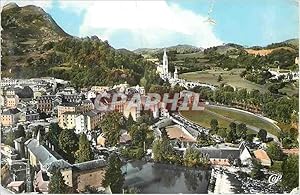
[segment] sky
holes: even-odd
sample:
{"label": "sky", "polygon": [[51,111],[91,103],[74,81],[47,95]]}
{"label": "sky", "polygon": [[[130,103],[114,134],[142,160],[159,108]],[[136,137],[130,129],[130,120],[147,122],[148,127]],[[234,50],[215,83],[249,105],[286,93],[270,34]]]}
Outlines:
{"label": "sky", "polygon": [[[140,0],[122,1],[92,1],[66,0],[62,1],[56,0],[47,0],[39,1],[35,0],[27,1],[16,0],[15,2],[20,6],[33,4],[41,7],[52,16],[57,23],[69,34],[79,37],[83,37],[97,35],[100,39],[108,41],[114,48],[124,48],[131,49],[142,48],[165,47],[180,44],[188,44],[205,48],[226,43],[235,43],[247,46],[251,46],[258,45],[263,46],[274,42],[278,42],[293,38],[298,38],[299,21],[297,0],[187,0],[160,0],[144,1]],[[211,18],[217,23],[214,25],[208,22],[208,11]],[[4,0],[4,5],[11,0]]]}

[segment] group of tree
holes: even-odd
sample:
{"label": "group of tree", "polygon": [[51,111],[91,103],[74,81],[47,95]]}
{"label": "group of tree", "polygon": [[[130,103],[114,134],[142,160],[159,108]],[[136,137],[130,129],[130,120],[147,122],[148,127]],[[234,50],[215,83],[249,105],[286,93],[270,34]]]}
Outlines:
{"label": "group of tree", "polygon": [[183,159],[183,165],[187,167],[205,167],[209,166],[210,163],[209,158],[207,155],[201,153],[201,151],[199,149],[191,147],[188,147],[185,152]]}
{"label": "group of tree", "polygon": [[108,165],[103,182],[103,186],[106,187],[108,187],[109,186],[112,192],[113,193],[117,193],[121,194],[122,192],[124,181],[125,179],[121,169],[122,165],[121,159],[119,157],[116,153],[112,153],[109,158],[108,161]]}
{"label": "group of tree", "polygon": [[149,126],[154,123],[155,119],[153,117],[152,113],[147,111],[142,111],[140,116],[134,121],[131,115],[126,119],[125,125],[124,129],[126,129],[131,138],[131,142],[127,144],[126,143],[126,147],[122,149],[121,153],[123,158],[134,159],[141,159],[145,156],[145,152],[148,148],[152,147],[152,143],[154,139],[153,133],[149,130]]}
{"label": "group of tree", "polygon": [[286,190],[290,191],[299,186],[299,156],[297,155],[290,155],[283,161],[282,168],[283,173],[282,180],[282,185]]}
{"label": "group of tree", "polygon": [[195,148],[191,148],[191,147],[187,149],[184,156],[179,152],[174,149],[170,141],[166,131],[167,130],[163,129],[161,131],[162,133],[161,138],[154,141],[152,149],[155,161],[158,162],[170,164],[180,165],[190,167],[205,167],[209,166],[209,162],[208,158]]}
{"label": "group of tree", "polygon": [[94,154],[92,150],[90,141],[88,140],[86,135],[82,133],[79,137],[75,132],[74,129],[61,129],[57,123],[51,123],[49,127],[49,131],[46,133],[45,137],[48,141],[55,149],[58,153],[62,155],[67,160],[71,163],[73,163],[78,162],[78,163],[87,161],[95,159],[94,158]]}
{"label": "group of tree", "polygon": [[280,146],[275,142],[274,141],[269,143],[268,144],[266,151],[268,155],[271,159],[272,160],[278,161],[283,160],[284,155],[282,150]]}
{"label": "group of tree", "polygon": [[[296,48],[290,44],[286,47],[290,47],[290,49],[283,48],[275,49],[268,55],[264,56],[248,54],[242,47],[235,45],[230,45],[226,44],[228,45],[208,48],[204,50],[204,53],[211,63],[213,63],[220,67],[228,69],[239,68],[246,68],[247,70],[258,69],[262,67],[274,67],[277,65],[273,62],[277,62],[282,68],[289,68],[295,64],[295,59],[298,55],[298,48]],[[232,47],[233,49],[226,50],[226,48]],[[220,51],[225,49],[225,52],[220,52]],[[223,49],[219,47],[225,47]]]}
{"label": "group of tree", "polygon": [[239,139],[241,138],[246,139],[247,131],[247,126],[243,123],[235,124],[237,123],[232,122],[229,124],[229,128],[219,127],[219,124],[217,119],[212,119],[210,123],[211,129],[210,128],[210,133],[219,135],[220,136],[224,138],[225,138],[226,142],[234,143]]}
{"label": "group of tree", "polygon": [[13,131],[14,130],[11,130],[7,133],[6,138],[4,142],[7,145],[14,147],[14,140],[21,137],[25,138],[26,136],[25,130],[23,126],[24,125],[18,125],[17,130]]}
{"label": "group of tree", "polygon": [[57,168],[53,170],[51,174],[50,181],[48,185],[48,190],[50,194],[65,194],[70,192],[70,190],[69,186],[66,185],[64,178],[60,170],[60,169]]}
{"label": "group of tree", "polygon": [[282,131],[281,131],[278,137],[281,142],[283,147],[286,148],[295,148],[299,147],[299,144],[297,138],[298,140],[298,133],[299,133],[297,129],[293,128],[291,128],[287,131],[288,130]]}
{"label": "group of tree", "polygon": [[110,146],[115,146],[120,143],[119,142],[121,134],[121,128],[125,126],[125,120],[120,112],[111,112],[106,114],[105,115],[101,121],[100,125],[105,137],[105,145]]}

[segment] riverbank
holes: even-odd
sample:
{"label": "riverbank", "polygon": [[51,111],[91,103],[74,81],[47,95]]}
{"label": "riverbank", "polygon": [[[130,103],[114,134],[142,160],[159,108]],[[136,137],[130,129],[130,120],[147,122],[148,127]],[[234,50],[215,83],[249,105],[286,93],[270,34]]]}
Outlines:
{"label": "riverbank", "polygon": [[235,186],[234,186],[229,178],[229,175],[221,168],[215,168],[217,167],[213,168],[210,180],[209,188],[208,193],[211,194],[231,194],[235,192]]}

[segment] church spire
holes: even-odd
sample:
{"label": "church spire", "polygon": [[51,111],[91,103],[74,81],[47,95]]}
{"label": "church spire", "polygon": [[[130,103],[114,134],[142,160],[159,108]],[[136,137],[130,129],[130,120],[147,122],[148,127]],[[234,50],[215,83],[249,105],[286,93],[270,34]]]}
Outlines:
{"label": "church spire", "polygon": [[166,52],[166,48],[164,48],[163,61],[163,73],[164,75],[168,75],[168,58]]}

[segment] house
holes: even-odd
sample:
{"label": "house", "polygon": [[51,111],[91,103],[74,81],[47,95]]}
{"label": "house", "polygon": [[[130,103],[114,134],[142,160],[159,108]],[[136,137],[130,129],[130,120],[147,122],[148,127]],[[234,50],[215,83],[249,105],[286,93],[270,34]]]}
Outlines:
{"label": "house", "polygon": [[230,165],[230,160],[232,160],[234,164],[237,160],[240,160],[242,165],[249,165],[251,162],[252,157],[250,151],[243,141],[238,148],[234,147],[230,147],[221,145],[221,144],[216,147],[211,147],[213,146],[207,147],[203,147],[199,150],[203,153],[207,155],[210,159],[211,164],[216,165]]}
{"label": "house", "polygon": [[64,129],[74,129],[76,126],[76,117],[79,115],[75,112],[64,112],[64,113],[60,115],[59,120],[59,127],[63,128]]}
{"label": "house", "polygon": [[41,171],[38,171],[34,178],[33,185],[35,193],[36,192],[40,192],[44,193],[48,192],[48,187],[50,180],[50,179],[46,172],[44,172],[40,170]]}
{"label": "house", "polygon": [[105,113],[98,110],[94,109],[90,111],[79,115],[76,117],[75,122],[76,126],[75,124],[76,133],[79,134],[83,132],[87,133],[86,132],[88,131],[95,130],[99,124],[104,114]]}
{"label": "house", "polygon": [[250,151],[245,142],[242,142],[239,146],[240,154],[240,158],[242,166],[243,165],[250,165],[252,162],[252,156]]}
{"label": "house", "polygon": [[2,114],[1,115],[1,125],[6,126],[11,126],[15,125],[18,121],[20,116],[20,110],[16,108],[12,108],[14,109],[8,109],[4,110]]}
{"label": "house", "polygon": [[16,193],[20,193],[24,192],[25,188],[25,182],[23,181],[13,181],[7,185],[7,188]]}
{"label": "house", "polygon": [[38,120],[39,118],[39,113],[37,111],[33,110],[26,109],[28,110],[25,111],[20,113],[19,121],[21,122],[30,121]]}
{"label": "house", "polygon": [[212,165],[224,165],[229,166],[230,164],[230,159],[229,161],[230,157],[233,161],[239,159],[240,152],[238,148],[222,148],[208,147],[204,147],[200,149],[201,153],[207,155],[209,158]]}
{"label": "house", "polygon": [[264,150],[260,149],[259,149],[257,150],[256,150],[253,152],[255,157],[261,164],[262,165],[268,167],[272,166],[271,165],[271,160],[268,155]]}

